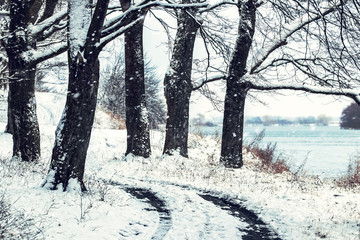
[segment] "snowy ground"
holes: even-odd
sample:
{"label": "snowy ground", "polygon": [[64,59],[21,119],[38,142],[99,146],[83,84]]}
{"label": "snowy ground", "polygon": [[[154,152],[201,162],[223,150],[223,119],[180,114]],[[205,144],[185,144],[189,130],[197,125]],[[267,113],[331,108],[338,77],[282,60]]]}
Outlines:
{"label": "snowy ground", "polygon": [[[260,172],[256,167],[256,160],[248,153],[244,168],[234,170],[226,169],[218,163],[220,143],[215,139],[191,135],[189,142],[189,160],[178,156],[161,157],[161,152],[165,134],[161,132],[152,132],[151,136],[153,153],[151,158],[147,159],[130,156],[124,158],[126,135],[126,131],[107,129],[111,121],[103,114],[99,114],[90,145],[85,174],[88,193],[82,195],[76,188],[67,192],[45,190],[40,187],[47,170],[54,138],[54,132],[64,104],[64,97],[60,95],[40,92],[37,96],[39,105],[38,109],[42,138],[42,161],[37,165],[22,163],[10,160],[12,144],[10,135],[0,133],[0,197],[11,205],[12,213],[28,220],[30,232],[41,232],[36,237],[47,239],[141,239],[241,239],[248,225],[219,207],[199,196],[199,192],[207,192],[219,197],[240,203],[257,214],[282,239],[343,239],[360,240],[360,189],[350,190],[339,188],[330,180],[286,174],[276,175]],[[164,202],[165,211],[159,212],[145,199],[141,199],[126,191],[126,187],[148,189]],[[0,105],[1,115],[6,114]],[[5,127],[5,123],[0,123],[1,130]],[[27,239],[34,239],[31,234]],[[16,235],[16,227],[12,230]]]}

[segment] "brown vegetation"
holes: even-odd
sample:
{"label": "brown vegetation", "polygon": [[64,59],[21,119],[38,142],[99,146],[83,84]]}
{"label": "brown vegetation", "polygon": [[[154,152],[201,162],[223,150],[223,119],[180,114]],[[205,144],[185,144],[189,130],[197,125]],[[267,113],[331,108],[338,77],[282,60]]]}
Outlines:
{"label": "brown vegetation", "polygon": [[245,149],[249,152],[251,152],[254,156],[260,160],[260,169],[269,172],[277,174],[278,173],[289,172],[290,168],[287,164],[286,160],[282,157],[282,155],[277,153],[277,144],[275,143],[268,143],[265,147],[261,146],[262,139],[264,138],[265,134],[265,130],[262,130],[259,134],[255,136],[253,140],[250,143],[245,145]]}
{"label": "brown vegetation", "polygon": [[336,182],[338,186],[351,189],[353,188],[360,187],[360,159],[359,157],[355,160],[350,160],[348,167],[347,174],[339,178]]}

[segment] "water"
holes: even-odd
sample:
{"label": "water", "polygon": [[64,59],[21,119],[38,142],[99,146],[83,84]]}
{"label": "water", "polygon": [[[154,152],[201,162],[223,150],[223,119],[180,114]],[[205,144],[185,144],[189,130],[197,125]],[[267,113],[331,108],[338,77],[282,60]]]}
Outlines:
{"label": "water", "polygon": [[[322,177],[337,177],[346,173],[350,158],[353,158],[360,153],[360,130],[347,130],[341,129],[337,126],[251,126],[246,126],[244,130],[244,137],[245,141],[251,141],[261,130],[265,129],[265,136],[262,143],[270,142],[277,143],[277,149],[288,161],[294,171],[307,159],[304,169],[308,174],[318,175]],[[216,132],[221,132],[221,127],[201,127],[200,131],[207,135],[212,135]]]}

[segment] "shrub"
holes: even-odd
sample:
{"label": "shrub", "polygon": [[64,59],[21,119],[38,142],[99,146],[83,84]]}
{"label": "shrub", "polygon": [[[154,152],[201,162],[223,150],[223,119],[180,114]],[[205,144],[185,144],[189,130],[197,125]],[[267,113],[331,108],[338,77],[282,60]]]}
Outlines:
{"label": "shrub", "polygon": [[250,152],[256,157],[260,160],[260,169],[268,172],[277,173],[289,172],[290,171],[290,167],[288,166],[286,162],[283,158],[281,154],[277,154],[277,144],[275,143],[268,143],[264,148],[261,143],[265,135],[265,129],[260,132],[260,133],[256,135],[250,143],[245,145],[245,149],[249,152]]}
{"label": "shrub", "polygon": [[360,161],[359,156],[357,160],[350,159],[347,171],[347,175],[343,176],[337,180],[337,184],[341,187],[348,188],[353,188],[360,187]]}
{"label": "shrub", "polygon": [[42,233],[40,229],[36,227],[36,226],[32,219],[27,219],[22,213],[18,212],[12,211],[10,204],[6,202],[3,195],[0,199],[0,239],[6,239],[10,240],[21,239],[44,239],[44,236],[40,233]]}

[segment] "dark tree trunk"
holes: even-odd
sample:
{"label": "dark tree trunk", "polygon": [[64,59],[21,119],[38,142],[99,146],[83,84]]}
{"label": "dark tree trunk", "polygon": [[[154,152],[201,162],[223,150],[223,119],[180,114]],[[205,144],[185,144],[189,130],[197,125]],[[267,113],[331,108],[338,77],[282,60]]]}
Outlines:
{"label": "dark tree trunk", "polygon": [[[43,186],[53,190],[57,189],[61,183],[64,192],[67,188],[70,180],[74,178],[80,186],[82,191],[86,190],[83,180],[86,157],[90,140],[96,106],[97,96],[99,81],[99,65],[98,56],[100,49],[96,48],[96,44],[100,39],[101,29],[106,13],[108,2],[110,0],[98,0],[89,28],[84,27],[79,31],[87,31],[87,37],[84,45],[76,46],[74,42],[74,47],[69,49],[68,53],[69,65],[69,79],[67,99],[64,111],[56,130],[55,142],[49,172]],[[74,14],[78,5],[73,0],[69,10],[69,15]],[[72,37],[76,37],[77,30],[70,30],[69,39],[70,42]],[[89,7],[88,14],[92,10]],[[73,13],[72,7],[75,8]]]}
{"label": "dark tree trunk", "polygon": [[12,115],[11,111],[12,111],[9,102],[10,104],[11,99],[11,95],[9,90],[8,93],[8,99],[7,116],[7,124],[5,129],[5,133],[13,134],[14,130],[13,129],[13,124],[11,118],[12,120],[11,115]]}
{"label": "dark tree trunk", "polygon": [[227,87],[225,101],[223,127],[222,139],[221,156],[220,161],[227,167],[234,168],[238,168],[243,165],[242,152],[243,136],[244,114],[244,107],[247,93],[249,89],[249,85],[241,79],[246,73],[246,64],[254,33],[255,27],[255,20],[256,8],[254,4],[255,0],[249,0],[245,3],[241,0],[239,0],[238,5],[239,13],[240,17],[238,29],[238,34],[232,58],[230,63],[228,76],[227,79]]}
{"label": "dark tree trunk", "polygon": [[[143,157],[149,157],[151,152],[149,123],[148,118],[148,113],[146,108],[145,87],[145,82],[144,67],[145,67],[143,51],[143,20],[125,32],[125,93],[126,115],[127,143],[127,149],[125,155],[132,154]],[[124,10],[127,10],[130,6],[130,1],[126,0],[122,0],[121,3]],[[139,13],[144,15],[147,13]]]}
{"label": "dark tree trunk", "polygon": [[89,60],[85,63],[78,63],[74,62],[70,67],[68,93],[65,108],[62,117],[56,130],[56,137],[51,160],[50,170],[54,171],[52,186],[48,187],[51,189],[56,189],[60,183],[65,191],[70,179],[77,179],[83,191],[86,189],[83,183],[83,179],[85,163],[88,148],[93,124],[97,97],[99,73],[99,63],[97,59],[90,61]]}
{"label": "dark tree trunk", "polygon": [[[164,81],[164,87],[167,106],[167,111],[166,132],[164,148],[164,154],[172,154],[173,151],[178,150],[182,156],[187,157],[188,155],[188,150],[187,146],[188,140],[189,112],[190,98],[193,86],[191,80],[191,75],[194,45],[196,37],[196,33],[199,27],[198,23],[189,15],[188,11],[179,10],[178,15],[178,27],[175,39],[173,54],[170,63],[170,67],[165,76]],[[183,1],[183,3],[188,3],[188,1]]]}
{"label": "dark tree trunk", "polygon": [[242,155],[243,133],[244,111],[246,97],[248,89],[244,83],[240,83],[231,79],[227,79],[227,85],[225,101],[224,113],[222,141],[221,154],[221,162],[223,162],[226,167],[236,168],[240,168],[243,164]]}
{"label": "dark tree trunk", "polygon": [[30,12],[37,12],[37,1],[32,1],[31,6],[29,2],[25,3],[14,0],[10,2],[10,25],[9,30],[11,34],[5,45],[8,57],[8,62],[10,82],[9,87],[9,100],[8,105],[9,113],[8,130],[12,129],[13,137],[13,156],[18,157],[24,161],[35,161],[39,159],[40,153],[40,137],[39,128],[36,111],[35,86],[35,79],[36,65],[26,62],[22,57],[22,53],[29,50],[29,48],[35,48],[36,44],[35,40],[28,36],[27,30],[27,26],[35,20],[30,16]]}
{"label": "dark tree trunk", "polygon": [[35,67],[26,66],[26,64],[17,57],[9,55],[9,71],[11,78],[9,86],[9,114],[8,129],[12,130],[13,140],[13,156],[18,157],[24,161],[35,161],[39,159],[40,155],[40,134],[36,111],[35,86]]}

